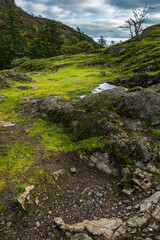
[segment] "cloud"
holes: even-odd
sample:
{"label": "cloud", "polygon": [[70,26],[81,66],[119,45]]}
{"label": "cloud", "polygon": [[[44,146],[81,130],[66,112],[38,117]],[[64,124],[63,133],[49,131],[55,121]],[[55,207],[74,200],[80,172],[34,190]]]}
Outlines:
{"label": "cloud", "polygon": [[[16,4],[21,7],[28,12],[33,14],[37,16],[40,15],[59,21],[74,28],[79,26],[82,31],[93,38],[97,38],[101,35],[107,38],[122,38],[129,37],[129,33],[118,26],[124,25],[124,21],[132,16],[132,8],[136,8],[145,6],[146,0],[109,0],[66,0],[34,0],[34,2],[30,0],[15,0]],[[154,24],[160,22],[160,14],[159,16],[160,5],[159,0],[148,0],[148,5],[156,6],[154,10],[153,9],[149,15],[149,19],[148,23]]]}
{"label": "cloud", "polygon": [[[155,7],[160,5],[160,4],[159,0],[134,0],[135,1],[131,0],[109,0],[109,2],[110,4],[118,7],[118,8],[127,9],[140,8],[144,7],[147,2],[148,7],[149,6],[154,6],[152,7],[156,6]],[[108,3],[108,0],[107,1]]]}

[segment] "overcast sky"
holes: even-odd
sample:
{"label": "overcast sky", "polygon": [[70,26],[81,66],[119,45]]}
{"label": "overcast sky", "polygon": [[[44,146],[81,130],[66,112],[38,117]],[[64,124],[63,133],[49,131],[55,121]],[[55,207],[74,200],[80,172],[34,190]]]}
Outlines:
{"label": "overcast sky", "polygon": [[74,29],[78,26],[80,27],[81,31],[95,39],[100,37],[100,35],[104,36],[106,39],[121,40],[130,37],[128,32],[119,27],[125,24],[123,22],[132,16],[132,9],[137,8],[142,8],[146,4],[155,8],[148,13],[148,21],[145,25],[160,23],[160,0],[33,0],[15,0],[16,5],[20,7],[29,13],[32,13],[36,16],[42,15],[41,16],[56,20],[74,28]]}

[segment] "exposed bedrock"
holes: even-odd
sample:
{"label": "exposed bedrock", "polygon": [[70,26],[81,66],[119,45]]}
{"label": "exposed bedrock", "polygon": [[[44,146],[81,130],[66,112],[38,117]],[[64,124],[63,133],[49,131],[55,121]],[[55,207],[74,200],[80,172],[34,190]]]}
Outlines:
{"label": "exposed bedrock", "polygon": [[[105,147],[102,149],[95,149],[94,152],[85,152],[80,157],[85,161],[102,171],[115,176],[121,176],[121,180],[120,184],[125,189],[129,189],[126,193],[130,194],[134,190],[138,190],[144,193],[147,191],[148,193],[159,184],[159,177],[160,155],[159,136],[156,137],[151,134],[151,128],[159,129],[160,123],[160,84],[137,92],[126,92],[124,88],[120,87],[105,91],[97,94],[93,94],[77,102],[68,102],[63,100],[59,97],[54,96],[41,99],[37,104],[37,110],[46,113],[51,121],[60,125],[63,126],[67,134],[75,141],[89,138],[103,136],[105,143]],[[131,186],[133,190],[130,191]]]}

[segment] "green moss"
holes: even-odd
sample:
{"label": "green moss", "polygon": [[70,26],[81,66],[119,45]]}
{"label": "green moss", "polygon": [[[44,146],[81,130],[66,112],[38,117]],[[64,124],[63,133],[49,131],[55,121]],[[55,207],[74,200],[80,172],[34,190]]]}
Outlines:
{"label": "green moss", "polygon": [[152,133],[158,136],[160,136],[160,130],[158,129],[151,129]]}
{"label": "green moss", "polygon": [[5,211],[6,209],[6,208],[5,204],[0,201],[0,211]]}
{"label": "green moss", "polygon": [[133,183],[133,179],[132,181],[133,177],[133,172],[131,169],[129,173],[128,172],[124,180],[124,184],[123,182],[124,186],[124,188],[127,189],[131,187],[132,187]]}

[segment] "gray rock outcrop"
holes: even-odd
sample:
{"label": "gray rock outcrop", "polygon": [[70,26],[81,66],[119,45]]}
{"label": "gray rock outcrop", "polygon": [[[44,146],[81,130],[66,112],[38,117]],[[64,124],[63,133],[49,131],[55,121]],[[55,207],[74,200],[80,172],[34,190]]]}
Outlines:
{"label": "gray rock outcrop", "polygon": [[61,218],[55,218],[54,220],[56,224],[66,235],[67,239],[73,240],[77,239],[90,240],[100,240],[98,239],[107,240],[122,240],[145,239],[148,237],[152,239],[157,239],[160,235],[160,192],[156,192],[156,193],[152,195],[144,200],[137,206],[134,207],[139,209],[134,215],[125,220],[118,218],[107,219],[105,218],[97,220],[84,220],[83,222],[72,224],[65,224]]}

